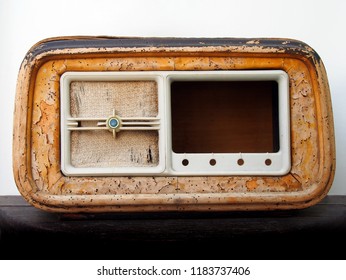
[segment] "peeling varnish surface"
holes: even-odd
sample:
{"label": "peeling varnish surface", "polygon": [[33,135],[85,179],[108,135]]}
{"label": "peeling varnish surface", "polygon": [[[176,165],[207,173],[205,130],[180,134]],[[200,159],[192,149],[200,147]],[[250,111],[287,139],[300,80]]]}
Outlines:
{"label": "peeling varnish surface", "polygon": [[[37,75],[33,103],[31,156],[33,177],[39,190],[54,195],[65,194],[69,195],[132,194],[209,193],[284,192],[301,191],[312,186],[313,179],[318,178],[319,159],[318,146],[318,136],[314,95],[308,70],[304,63],[298,60],[289,58],[273,59],[264,58],[200,57],[181,57],[172,57],[98,58],[59,60],[50,61],[41,66]],[[95,177],[89,178],[65,177],[60,173],[59,129],[59,76],[66,71],[104,71],[173,70],[262,69],[279,68],[287,71],[290,77],[291,96],[292,150],[292,173],[282,177],[135,177]]]}
{"label": "peeling varnish surface", "polygon": [[[335,151],[332,109],[326,72],[320,60],[315,58],[314,51],[304,44],[290,46],[290,51],[285,45],[291,44],[289,39],[281,42],[282,47],[275,41],[275,47],[261,46],[261,42],[250,40],[243,46],[158,47],[130,48],[126,47],[62,49],[44,52],[35,56],[30,52],[23,63],[18,77],[14,126],[13,164],[16,183],[21,194],[36,207],[50,211],[61,212],[147,211],[194,210],[194,211],[263,210],[304,208],[317,202],[328,192],[334,176],[335,164]],[[153,177],[143,177],[71,178],[65,177],[60,173],[59,136],[59,121],[51,118],[47,126],[40,121],[51,111],[60,112],[55,98],[59,98],[59,79],[62,72],[77,70],[83,71],[162,70],[281,69],[289,73],[295,70],[295,76],[290,76],[290,87],[295,86],[290,102],[293,113],[291,121],[299,129],[292,140],[292,173],[282,177]],[[32,77],[36,77],[36,66],[40,66],[35,84]],[[108,194],[109,188],[114,186],[113,194]],[[53,130],[44,135],[48,126]],[[308,120],[307,127],[301,119]],[[43,87],[44,91],[40,92],[38,86]],[[299,117],[304,126],[299,126]],[[39,153],[48,153],[48,158]],[[47,87],[47,82],[54,83]],[[43,66],[43,61],[49,61]],[[146,182],[148,187],[142,187]],[[64,59],[73,57],[77,59]],[[191,190],[190,195],[186,189]]]}

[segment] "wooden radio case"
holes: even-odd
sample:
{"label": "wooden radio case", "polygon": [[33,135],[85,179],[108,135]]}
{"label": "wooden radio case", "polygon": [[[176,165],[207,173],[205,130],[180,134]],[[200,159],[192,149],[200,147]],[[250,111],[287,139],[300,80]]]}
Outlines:
{"label": "wooden radio case", "polygon": [[316,52],[303,42],[287,39],[183,38],[61,37],[47,39],[38,43],[31,48],[24,59],[19,72],[15,106],[13,149],[13,164],[15,181],[22,196],[35,207],[53,212],[181,211],[212,211],[292,209],[309,207],[322,199],[330,189],[335,172],[335,153],[333,117],[327,76],[322,61]]}

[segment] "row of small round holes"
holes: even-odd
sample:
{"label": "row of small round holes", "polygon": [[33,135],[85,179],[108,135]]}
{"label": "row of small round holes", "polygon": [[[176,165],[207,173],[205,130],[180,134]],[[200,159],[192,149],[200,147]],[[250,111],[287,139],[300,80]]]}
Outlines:
{"label": "row of small round holes", "polygon": [[[187,159],[183,159],[182,161],[182,165],[185,166],[189,165],[189,160]],[[245,163],[243,159],[238,159],[237,164],[240,166],[244,165],[244,163]],[[268,166],[270,166],[272,163],[273,162],[269,159],[266,159],[264,163]],[[209,162],[210,165],[212,166],[216,165],[216,161],[215,159],[211,159]]]}

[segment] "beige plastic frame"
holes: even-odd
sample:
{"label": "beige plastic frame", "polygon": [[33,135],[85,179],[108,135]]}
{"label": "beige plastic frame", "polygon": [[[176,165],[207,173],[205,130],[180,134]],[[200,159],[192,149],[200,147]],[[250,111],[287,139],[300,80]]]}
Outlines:
{"label": "beige plastic frame", "polygon": [[[137,176],[144,175],[167,176],[172,175],[176,176],[233,175],[283,175],[288,173],[291,167],[290,154],[289,81],[287,73],[281,70],[249,70],[245,71],[179,71],[178,73],[170,71],[138,72],[67,72],[62,75],[60,83],[61,87],[61,167],[64,174],[70,176],[109,176],[113,175],[126,176]],[[273,153],[175,153],[172,149],[171,108],[171,84],[175,81],[274,81],[278,82],[279,108],[279,135],[280,151]],[[158,114],[156,118],[141,120],[149,122],[146,127],[139,127],[125,128],[130,130],[143,129],[154,129],[159,131],[159,165],[152,167],[118,167],[90,168],[74,167],[71,163],[71,130],[96,129],[94,130],[108,129],[114,134],[122,129],[117,127],[117,131],[111,129],[105,124],[110,117],[105,113],[104,118],[98,119],[99,125],[93,128],[76,128],[76,121],[81,120],[72,117],[70,113],[70,101],[69,94],[71,81],[156,81],[158,90]],[[181,164],[185,160],[189,161],[188,167]],[[236,164],[239,159],[244,161],[243,165]],[[217,164],[211,165],[209,160],[215,160]],[[271,160],[271,165],[265,164],[265,160]]]}

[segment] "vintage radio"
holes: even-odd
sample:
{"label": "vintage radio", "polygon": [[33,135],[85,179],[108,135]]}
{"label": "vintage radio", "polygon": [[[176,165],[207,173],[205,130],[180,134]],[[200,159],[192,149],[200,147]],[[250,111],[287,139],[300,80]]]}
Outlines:
{"label": "vintage radio", "polygon": [[206,211],[294,209],[308,207],[320,201],[330,189],[335,171],[335,152],[332,109],[327,77],[322,61],[313,49],[303,42],[287,39],[170,38],[62,37],[46,39],[33,46],[26,56],[19,71],[15,109],[13,152],[14,175],[18,189],[24,198],[36,207],[49,211],[60,212],[170,211]]}

